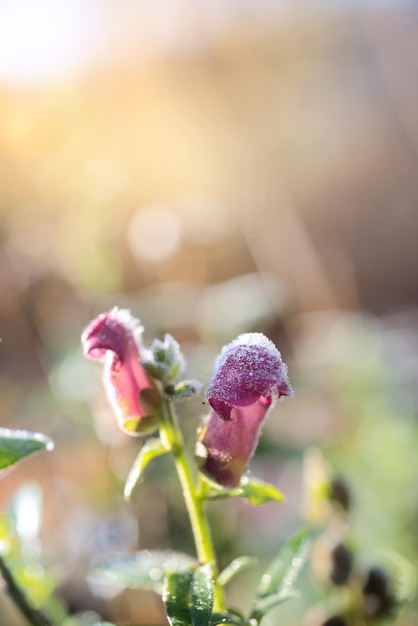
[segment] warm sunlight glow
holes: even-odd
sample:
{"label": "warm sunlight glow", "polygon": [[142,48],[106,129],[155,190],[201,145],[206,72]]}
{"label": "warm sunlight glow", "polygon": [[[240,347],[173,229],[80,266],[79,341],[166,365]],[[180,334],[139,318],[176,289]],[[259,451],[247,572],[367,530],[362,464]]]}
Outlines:
{"label": "warm sunlight glow", "polygon": [[76,72],[86,63],[86,58],[91,57],[97,37],[98,15],[98,8],[95,2],[86,3],[81,0],[56,2],[52,0],[39,0],[35,2],[28,0],[17,0],[0,4],[0,80],[20,84],[49,81]]}

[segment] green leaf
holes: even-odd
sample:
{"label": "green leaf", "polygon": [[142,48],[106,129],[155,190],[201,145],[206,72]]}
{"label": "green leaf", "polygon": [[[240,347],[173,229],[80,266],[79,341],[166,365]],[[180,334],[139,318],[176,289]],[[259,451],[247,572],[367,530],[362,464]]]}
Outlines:
{"label": "green leaf", "polygon": [[257,592],[257,597],[260,598],[283,591],[289,591],[293,585],[305,562],[310,541],[310,535],[307,529],[301,528],[283,545],[278,554],[263,576]]}
{"label": "green leaf", "polygon": [[112,622],[106,621],[100,621],[92,623],[88,610],[77,614],[66,617],[64,621],[60,621],[60,626],[118,626]]}
{"label": "green leaf", "polygon": [[190,626],[191,622],[190,607],[190,594],[193,575],[193,570],[182,572],[170,572],[165,576],[163,590],[163,599],[165,606],[168,619],[171,626]]}
{"label": "green leaf", "polygon": [[[252,617],[258,620],[264,615],[267,610],[294,596],[293,586],[306,561],[307,553],[310,541],[310,535],[306,529],[300,529],[284,544],[275,560],[271,564],[265,573],[262,577],[258,590]],[[271,596],[271,601],[264,601]]]}
{"label": "green leaf", "polygon": [[150,589],[161,595],[165,571],[183,572],[197,565],[196,561],[186,554],[169,551],[148,551],[144,550],[126,558],[106,563],[91,570],[88,577],[90,583],[110,585],[121,588],[131,588]]}
{"label": "green leaf", "polygon": [[33,453],[43,450],[49,451],[53,449],[54,445],[53,441],[48,437],[40,433],[33,433],[22,430],[12,430],[4,428],[0,428],[0,470],[8,467],[16,463],[25,457]]}
{"label": "green leaf", "polygon": [[170,451],[163,444],[160,439],[156,438],[147,441],[142,447],[130,470],[124,489],[124,499],[129,500],[133,490],[142,477],[144,471],[150,461],[156,457],[164,454]]}
{"label": "green leaf", "polygon": [[285,499],[281,491],[272,484],[268,483],[244,476],[241,480],[239,486],[243,492],[243,496],[247,498],[250,503],[254,505],[258,505],[273,501],[283,503]]}
{"label": "green leaf", "polygon": [[273,501],[282,503],[285,499],[281,491],[272,484],[251,478],[247,475],[242,477],[238,487],[230,489],[226,489],[211,480],[203,474],[201,474],[201,479],[202,497],[209,499],[223,499],[231,497],[242,497],[247,498],[250,504],[254,505],[258,505]]}
{"label": "green leaf", "polygon": [[299,597],[299,593],[295,591],[291,591],[286,594],[280,593],[270,595],[257,601],[256,606],[252,614],[252,617],[256,617],[258,618],[264,615],[271,610],[276,607],[290,599]]}
{"label": "green leaf", "polygon": [[257,563],[257,559],[253,557],[246,556],[242,556],[233,560],[219,575],[218,580],[218,584],[221,586],[225,586],[234,576],[240,572],[245,570]]}
{"label": "green leaf", "polygon": [[173,400],[178,401],[190,398],[198,395],[201,393],[203,385],[199,381],[192,379],[194,380],[186,380],[173,384],[168,385],[164,388],[164,392],[168,398]]}
{"label": "green leaf", "polygon": [[196,568],[193,574],[193,578],[191,588],[191,618],[192,626],[209,626],[212,613],[214,598],[214,579],[213,568],[210,563]]}
{"label": "green leaf", "polygon": [[226,611],[222,613],[213,613],[210,624],[214,626],[221,624],[224,626],[255,626],[253,620],[252,622],[248,620],[243,618],[239,615],[230,611]]}

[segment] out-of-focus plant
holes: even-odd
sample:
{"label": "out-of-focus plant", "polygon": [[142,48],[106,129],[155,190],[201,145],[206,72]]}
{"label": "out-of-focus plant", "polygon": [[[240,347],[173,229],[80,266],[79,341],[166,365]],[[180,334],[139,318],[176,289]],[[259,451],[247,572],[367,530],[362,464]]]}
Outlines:
{"label": "out-of-focus plant", "polygon": [[327,467],[320,451],[316,449],[309,449],[305,455],[306,499],[305,513],[310,524],[318,529],[311,547],[310,557],[312,572],[315,580],[326,592],[326,601],[313,609],[306,622],[309,626],[370,626],[380,623],[393,623],[403,603],[413,596],[415,584],[415,574],[412,566],[396,553],[387,554],[390,567],[380,564],[363,564],[357,545],[356,539],[350,525],[350,515],[353,509],[353,494],[346,480],[339,476],[334,476]]}
{"label": "out-of-focus plant", "polygon": [[[56,573],[46,568],[43,563],[41,542],[39,536],[39,532],[42,520],[43,496],[40,486],[35,482],[26,482],[13,496],[9,509],[0,519],[0,543],[2,556],[7,558],[7,566],[9,570],[9,579],[12,575],[17,589],[24,589],[28,601],[30,605],[43,612],[42,619],[47,623],[63,623],[68,616],[65,606],[56,595],[55,591],[58,581]],[[52,443],[48,442],[48,448]]]}

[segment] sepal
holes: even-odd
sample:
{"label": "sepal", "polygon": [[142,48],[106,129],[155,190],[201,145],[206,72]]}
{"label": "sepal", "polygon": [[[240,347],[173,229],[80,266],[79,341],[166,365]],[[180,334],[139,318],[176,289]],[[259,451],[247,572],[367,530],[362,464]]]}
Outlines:
{"label": "sepal", "polygon": [[144,354],[141,360],[143,366],[152,377],[160,380],[163,384],[167,384],[173,381],[184,373],[185,369],[185,360],[178,343],[170,334],[166,334],[163,341],[156,339],[153,341],[150,347]]}
{"label": "sepal", "polygon": [[241,477],[238,487],[227,489],[216,483],[202,473],[201,476],[201,495],[206,499],[223,499],[231,497],[242,497],[247,499],[250,504],[255,505],[264,504],[268,502],[274,502],[283,503],[285,500],[284,496],[280,490],[272,484],[252,478],[248,475]]}
{"label": "sepal", "polygon": [[201,393],[203,386],[199,381],[192,379],[190,380],[185,380],[175,384],[171,384],[167,385],[164,389],[164,393],[168,399],[175,401],[179,401],[193,397],[197,396]]}

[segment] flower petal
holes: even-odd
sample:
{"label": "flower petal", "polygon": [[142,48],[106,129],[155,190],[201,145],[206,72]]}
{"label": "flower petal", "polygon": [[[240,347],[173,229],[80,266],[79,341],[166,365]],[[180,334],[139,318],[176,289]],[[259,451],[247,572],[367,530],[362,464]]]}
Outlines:
{"label": "flower petal", "polygon": [[283,363],[280,353],[271,341],[261,333],[248,333],[239,336],[236,340],[226,345],[215,362],[214,372],[207,388],[206,395],[209,403],[222,419],[229,420],[233,407],[253,404],[262,396],[266,396],[275,390],[280,396],[293,394],[287,376],[287,366]]}
{"label": "flower petal", "polygon": [[151,432],[158,427],[158,417],[156,409],[160,401],[160,395],[156,386],[143,367],[140,362],[140,351],[142,347],[142,327],[139,321],[133,317],[129,311],[116,309],[100,315],[87,327],[82,336],[82,342],[85,356],[94,359],[104,362],[104,383],[107,396],[116,414],[120,427],[129,434],[141,434],[145,432]]}
{"label": "flower petal", "polygon": [[272,402],[272,396],[262,396],[254,404],[243,407],[236,407],[232,409],[229,422],[222,419],[215,411],[211,412],[200,434],[197,453],[201,458],[201,469],[222,485],[229,488],[237,486],[249,460],[254,452],[258,442],[260,427]]}

